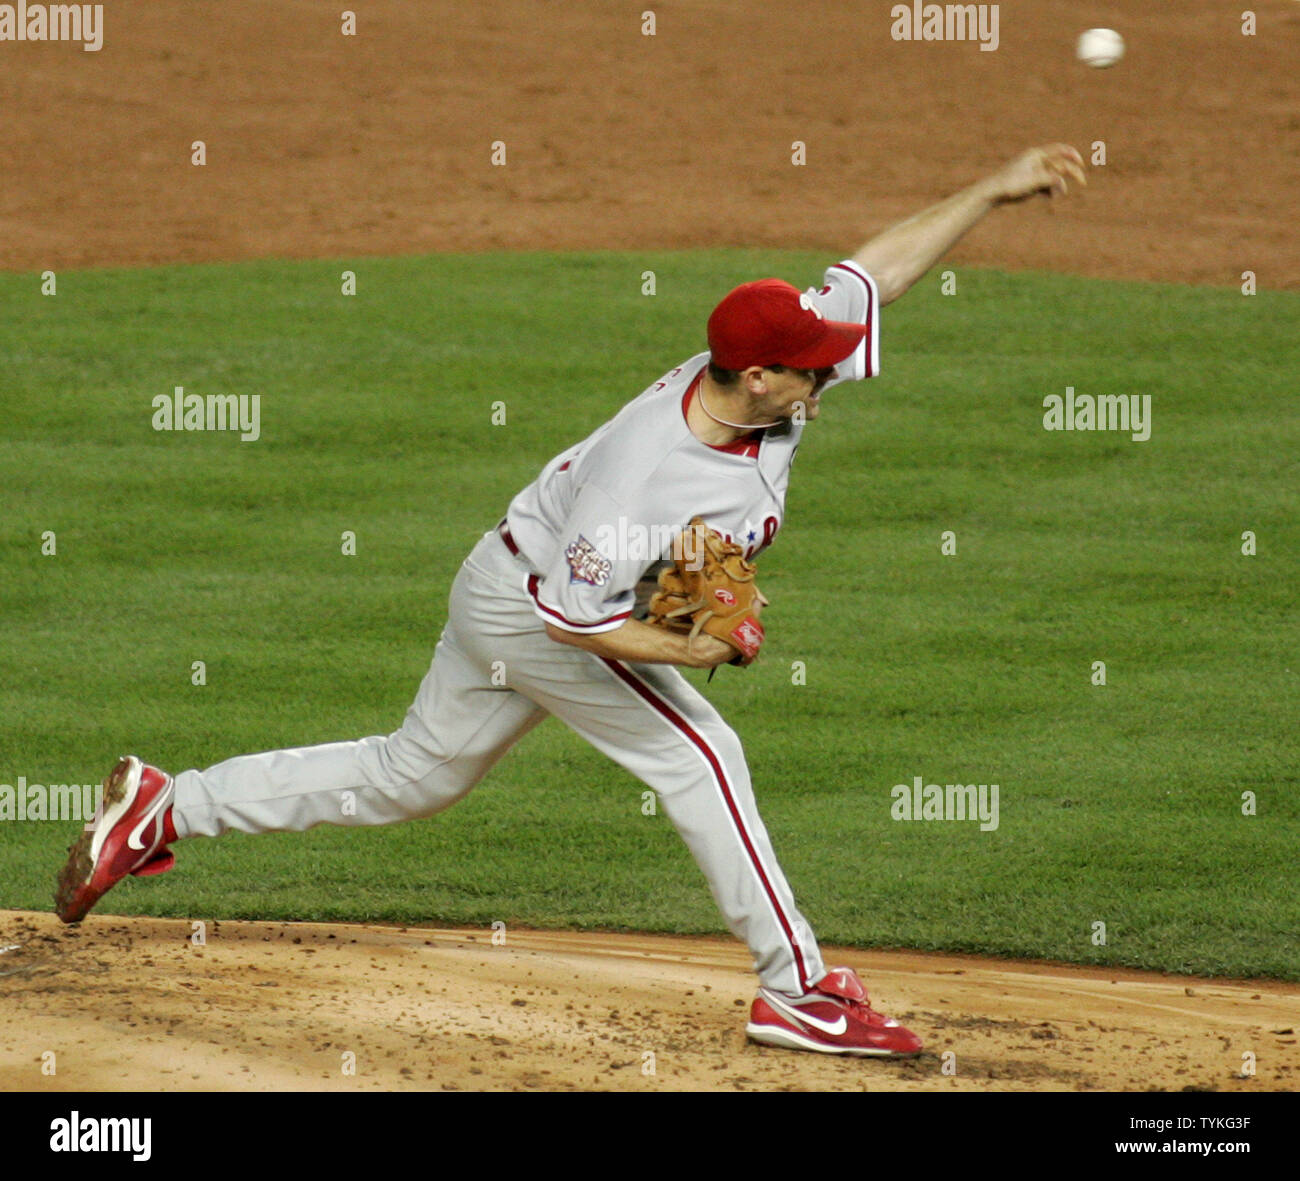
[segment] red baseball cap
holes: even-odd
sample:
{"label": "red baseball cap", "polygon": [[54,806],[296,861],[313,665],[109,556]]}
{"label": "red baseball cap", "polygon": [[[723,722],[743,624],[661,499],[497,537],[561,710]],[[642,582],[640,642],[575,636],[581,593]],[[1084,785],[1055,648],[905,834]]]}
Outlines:
{"label": "red baseball cap", "polygon": [[716,307],[708,320],[708,342],[713,361],[722,368],[738,371],[753,365],[767,366],[778,365],[800,369],[826,369],[849,357],[866,336],[866,325],[827,320],[802,299],[801,291],[783,280],[769,278],[736,286]]}

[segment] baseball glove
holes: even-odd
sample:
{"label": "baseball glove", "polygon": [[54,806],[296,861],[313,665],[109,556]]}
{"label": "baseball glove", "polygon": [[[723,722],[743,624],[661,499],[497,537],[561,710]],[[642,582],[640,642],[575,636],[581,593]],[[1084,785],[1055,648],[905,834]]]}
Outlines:
{"label": "baseball glove", "polygon": [[647,622],[694,638],[702,631],[728,643],[738,652],[730,664],[749,665],[756,657],[764,638],[764,630],[758,618],[767,601],[755,584],[756,566],[745,558],[743,549],[704,524],[697,516],[689,524],[674,555],[674,565],[665,567],[659,575],[659,591],[649,599]]}

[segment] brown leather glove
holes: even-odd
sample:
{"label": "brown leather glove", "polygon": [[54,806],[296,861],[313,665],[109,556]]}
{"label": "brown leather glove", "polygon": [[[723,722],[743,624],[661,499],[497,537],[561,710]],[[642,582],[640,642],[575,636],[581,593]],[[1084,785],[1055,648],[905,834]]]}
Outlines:
{"label": "brown leather glove", "polygon": [[683,534],[680,547],[675,553],[674,566],[664,568],[659,577],[659,591],[650,598],[647,622],[694,638],[702,631],[725,641],[738,651],[733,664],[747,665],[755,659],[766,634],[758,618],[767,601],[755,584],[756,566],[745,558],[743,548],[727,541],[696,516]]}

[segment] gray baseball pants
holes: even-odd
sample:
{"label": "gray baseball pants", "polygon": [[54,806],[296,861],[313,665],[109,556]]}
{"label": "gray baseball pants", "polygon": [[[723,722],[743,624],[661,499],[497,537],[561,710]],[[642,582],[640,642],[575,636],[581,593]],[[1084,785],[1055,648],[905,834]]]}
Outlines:
{"label": "gray baseball pants", "polygon": [[732,932],[750,947],[761,983],[780,992],[801,993],[825,973],[814,935],[797,909],[757,811],[741,742],[710,703],[672,666],[616,662],[548,638],[525,587],[528,568],[493,531],[486,534],[464,562],[451,589],[449,617],[432,662],[401,728],[390,735],[235,757],[202,771],[178,773],[173,818],[179,836],[216,836],[229,829],[252,833],[305,830],[319,824],[372,826],[434,815],[463,798],[507,750],[549,713],[652,788],[699,865]]}

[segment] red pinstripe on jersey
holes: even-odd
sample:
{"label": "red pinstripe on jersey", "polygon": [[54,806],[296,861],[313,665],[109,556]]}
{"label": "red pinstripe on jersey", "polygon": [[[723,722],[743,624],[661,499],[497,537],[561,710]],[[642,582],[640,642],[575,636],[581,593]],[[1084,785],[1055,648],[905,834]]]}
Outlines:
{"label": "red pinstripe on jersey", "polygon": [[[879,371],[878,331],[876,325],[878,311],[875,286],[863,270],[851,262],[842,262],[831,265],[828,270],[840,271],[851,276],[859,282],[865,290],[867,298],[867,315],[865,321],[868,331],[862,346],[865,350],[865,377],[875,377]],[[830,289],[823,287],[823,294]]]}
{"label": "red pinstripe on jersey", "polygon": [[614,623],[621,623],[632,615],[631,609],[599,621],[591,622],[580,622],[571,620],[560,612],[542,603],[538,595],[539,575],[530,574],[527,581],[527,588],[536,605],[542,612],[558,621],[569,630],[589,630],[595,628],[607,628]]}

